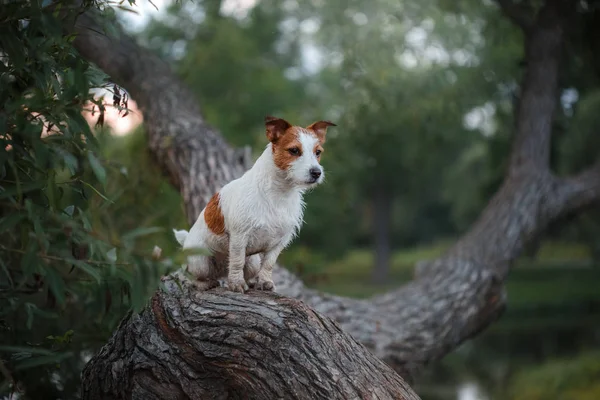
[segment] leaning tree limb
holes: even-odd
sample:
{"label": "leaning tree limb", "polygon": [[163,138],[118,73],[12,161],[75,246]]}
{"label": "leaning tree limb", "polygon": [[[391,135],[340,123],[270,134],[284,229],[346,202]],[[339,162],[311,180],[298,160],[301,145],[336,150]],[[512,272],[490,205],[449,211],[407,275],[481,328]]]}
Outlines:
{"label": "leaning tree limb", "polygon": [[411,399],[419,399],[398,374],[372,354],[331,320],[320,315],[300,301],[275,294],[253,291],[243,295],[219,288],[197,296],[172,288],[172,293],[159,292],[152,298],[150,306],[139,315],[131,315],[125,319],[111,340],[84,370],[82,397],[86,399],[129,399],[152,400],[179,399]]}
{"label": "leaning tree limb", "polygon": [[[516,117],[516,133],[505,181],[468,232],[439,259],[418,263],[414,281],[395,291],[366,300],[357,300],[328,295],[306,288],[298,278],[281,267],[274,274],[278,293],[303,301],[318,312],[338,322],[342,328],[406,378],[410,379],[426,364],[441,357],[488,326],[502,313],[506,302],[504,282],[514,260],[519,256],[527,242],[537,236],[553,221],[568,213],[576,212],[600,200],[599,178],[600,166],[596,165],[574,177],[557,178],[548,167],[552,123],[556,107],[561,49],[564,42],[564,30],[576,4],[568,0],[547,0],[526,26],[518,22],[524,33],[527,71],[523,79]],[[117,39],[100,34],[92,18],[84,14],[78,21],[75,46],[87,58],[96,63],[118,83],[129,91],[144,113],[151,151],[182,193],[190,221],[194,220],[212,193],[242,170],[234,152],[204,120],[192,95],[173,75],[166,64],[122,34]],[[143,318],[123,324],[112,338],[126,338],[136,329],[157,329],[156,320],[146,311]],[[227,325],[228,315],[210,312],[203,320],[207,326]],[[86,367],[88,371],[111,360],[110,344]],[[193,340],[194,331],[181,331],[176,322],[168,328],[177,330],[185,340]],[[135,343],[124,342],[123,347],[132,351],[145,351]],[[247,314],[250,321],[263,321],[265,314]],[[198,315],[191,313],[186,318],[201,318],[203,308],[196,308]],[[161,368],[177,368],[164,359]],[[223,364],[222,374],[231,373],[228,364]],[[126,358],[123,362],[136,363],[129,352]],[[98,384],[89,380],[85,374],[84,386]],[[266,353],[253,353],[258,362]],[[206,299],[213,298],[214,294],[208,293],[200,296]],[[149,363],[147,373],[150,378],[154,371]],[[246,372],[236,369],[242,379]],[[501,5],[510,5],[509,1],[500,1]],[[196,373],[201,372],[201,363],[197,367]]]}

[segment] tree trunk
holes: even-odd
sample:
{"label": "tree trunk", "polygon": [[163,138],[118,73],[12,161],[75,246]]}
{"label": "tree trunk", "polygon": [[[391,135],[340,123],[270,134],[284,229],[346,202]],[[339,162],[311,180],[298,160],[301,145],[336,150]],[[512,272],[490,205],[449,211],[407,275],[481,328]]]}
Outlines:
{"label": "tree trunk", "polygon": [[[501,0],[504,12],[524,29],[528,72],[524,77],[516,124],[516,136],[506,180],[471,229],[440,259],[417,264],[415,280],[395,291],[363,301],[322,294],[305,287],[298,277],[279,267],[273,275],[278,293],[301,300],[318,312],[314,313],[299,302],[274,295],[255,294],[239,295],[216,291],[200,294],[197,301],[187,295],[159,294],[149,309],[124,321],[108,344],[88,363],[83,376],[83,398],[153,398],[187,398],[210,391],[210,397],[275,398],[281,393],[292,398],[337,398],[354,394],[359,398],[415,398],[396,376],[390,374],[386,366],[374,359],[323,315],[336,321],[343,330],[408,379],[425,365],[440,358],[496,320],[506,304],[504,282],[511,265],[528,241],[540,234],[553,220],[598,202],[600,198],[600,161],[579,175],[566,178],[554,177],[548,166],[551,127],[557,98],[559,62],[565,25],[576,4],[568,0],[547,0],[537,15],[524,15],[518,3]],[[78,19],[76,47],[85,57],[94,62],[129,91],[144,113],[151,151],[183,196],[190,222],[194,220],[213,193],[226,182],[241,173],[245,159],[229,147],[215,130],[206,124],[192,95],[172,74],[167,65],[123,35],[116,38],[106,36],[87,14]],[[310,344],[317,336],[322,342],[316,355]],[[314,364],[301,369],[296,362],[303,357]],[[262,346],[255,345],[255,338],[261,338]]]}
{"label": "tree trunk", "polygon": [[390,239],[390,229],[392,213],[392,196],[388,187],[384,182],[378,182],[374,190],[372,216],[373,214],[372,225],[374,240],[375,263],[373,273],[373,279],[374,283],[381,284],[385,283],[388,278],[390,266],[390,256],[391,252]]}
{"label": "tree trunk", "polygon": [[83,373],[84,386],[82,395],[83,399],[134,399],[147,400],[186,399],[390,399],[419,399],[395,372],[375,357],[331,320],[320,315],[301,302],[275,294],[253,291],[243,295],[232,293],[221,288],[196,296],[173,289],[171,293],[158,292],[153,298],[149,307],[139,315],[130,315],[122,323],[110,342],[88,364]]}

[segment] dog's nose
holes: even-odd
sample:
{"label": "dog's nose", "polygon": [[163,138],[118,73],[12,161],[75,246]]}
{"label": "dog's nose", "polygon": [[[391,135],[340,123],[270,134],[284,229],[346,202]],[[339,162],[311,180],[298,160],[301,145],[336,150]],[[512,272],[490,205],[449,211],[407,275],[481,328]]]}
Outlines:
{"label": "dog's nose", "polygon": [[320,169],[316,168],[311,168],[309,171],[311,177],[316,180],[317,179],[321,176],[322,173]]}

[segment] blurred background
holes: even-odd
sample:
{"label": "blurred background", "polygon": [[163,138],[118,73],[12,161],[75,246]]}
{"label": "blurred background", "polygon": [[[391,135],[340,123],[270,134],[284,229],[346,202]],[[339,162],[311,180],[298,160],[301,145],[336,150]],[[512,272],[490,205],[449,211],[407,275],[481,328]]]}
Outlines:
{"label": "blurred background", "polygon": [[[171,62],[181,77],[197,94],[206,117],[235,146],[252,145],[256,156],[266,146],[262,114],[273,114],[304,125],[325,117],[339,124],[329,131],[323,162],[327,173],[327,183],[312,192],[307,198],[306,222],[298,239],[280,257],[281,264],[301,275],[306,283],[321,290],[345,296],[364,297],[396,287],[411,279],[415,261],[436,257],[472,223],[502,181],[513,132],[515,93],[522,75],[523,37],[492,1],[462,1],[426,0],[419,2],[381,0],[321,1],[232,0],[183,2],[179,5],[166,0],[136,8],[137,14],[119,14],[141,42]],[[430,369],[421,378],[416,387],[423,399],[600,399],[600,214],[596,210],[556,224],[519,262],[508,279],[508,310],[499,322]],[[555,170],[566,172],[599,153],[597,101],[600,97],[595,68],[572,61],[562,88],[560,118],[564,133],[554,138]],[[105,149],[117,153],[131,147],[130,157],[138,157],[143,127],[123,129],[123,120],[114,120],[115,134],[124,135]],[[166,186],[155,186],[156,192],[148,196],[148,185],[135,185],[150,198],[161,196],[165,214],[180,206],[180,198]],[[118,154],[106,157],[118,161]]]}
{"label": "blurred background", "polygon": [[[115,7],[116,17],[139,42],[166,59],[199,99],[204,117],[234,146],[251,145],[255,158],[266,144],[263,116],[276,115],[302,126],[323,118],[339,125],[329,130],[323,161],[327,181],[308,195],[305,223],[298,239],[280,256],[280,264],[301,276],[307,285],[329,293],[362,298],[397,287],[411,279],[415,261],[437,257],[470,226],[502,181],[513,135],[515,100],[523,70],[523,36],[492,1],[402,0],[204,0],[186,1],[152,0],[127,9]],[[518,261],[507,281],[508,307],[501,319],[477,337],[423,372],[414,386],[423,399],[514,399],[600,399],[600,210],[596,209],[556,222]],[[135,229],[159,227],[139,240],[137,246],[148,249],[157,244],[167,252],[177,248],[169,230],[187,228],[181,197],[164,178],[146,151],[143,119],[132,98],[128,117],[107,107],[104,127],[95,129],[100,156],[109,161],[104,196],[112,200],[111,205],[97,205],[94,216],[102,222],[106,236],[118,238]],[[552,157],[553,169],[562,174],[577,170],[599,154],[600,142],[600,69],[581,48],[597,38],[592,27],[600,19],[594,11],[580,28],[579,41],[567,44]],[[96,334],[83,338],[76,349],[89,355],[105,342],[126,310],[120,308],[96,322]],[[62,372],[63,387],[77,377],[79,367],[75,362],[70,373]],[[71,334],[77,342],[77,322],[71,320]],[[92,127],[98,115],[84,114]]]}

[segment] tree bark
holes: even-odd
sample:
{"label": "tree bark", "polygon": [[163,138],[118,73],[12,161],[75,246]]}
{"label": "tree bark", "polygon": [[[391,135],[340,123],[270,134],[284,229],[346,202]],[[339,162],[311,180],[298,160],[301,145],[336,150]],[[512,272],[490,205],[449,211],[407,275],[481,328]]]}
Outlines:
{"label": "tree bark", "polygon": [[[418,263],[414,281],[399,289],[364,301],[328,295],[306,288],[298,278],[281,267],[274,274],[277,292],[300,300],[318,312],[314,314],[297,301],[273,295],[236,295],[218,291],[199,294],[198,301],[186,295],[160,294],[143,314],[125,320],[107,346],[88,363],[83,375],[84,398],[109,398],[103,394],[107,389],[126,398],[163,395],[167,398],[185,398],[209,389],[212,397],[238,396],[242,389],[248,398],[277,398],[275,388],[285,388],[292,398],[302,398],[307,393],[334,398],[345,395],[332,382],[339,378],[343,385],[355,381],[373,391],[381,389],[386,376],[388,391],[377,395],[384,399],[402,384],[380,363],[376,363],[320,313],[334,320],[346,331],[408,380],[431,361],[437,360],[488,326],[502,313],[506,302],[504,283],[512,263],[521,253],[525,244],[544,230],[550,222],[600,201],[600,163],[574,177],[558,178],[548,168],[551,127],[557,100],[559,64],[565,24],[576,3],[566,0],[547,0],[538,14],[518,23],[524,27],[527,72],[524,76],[516,119],[516,136],[506,180],[469,231],[439,259]],[[190,221],[194,220],[215,190],[243,170],[241,159],[203,119],[192,95],[171,73],[167,65],[123,35],[118,38],[103,36],[89,15],[78,19],[76,47],[86,57],[99,65],[138,102],[146,119],[150,150],[182,193]],[[344,352],[311,355],[310,338],[321,335],[322,349],[351,349],[357,356],[337,365]],[[296,374],[294,357],[308,357],[315,365]],[[275,357],[272,346],[282,346],[276,337],[290,338],[287,349]],[[253,335],[270,338],[263,347],[254,345]],[[362,367],[350,380],[347,376],[355,361]],[[355,388],[358,398],[378,398]],[[414,395],[406,389],[400,397],[410,398]],[[189,386],[196,392],[185,392]]]}
{"label": "tree bark", "polygon": [[331,320],[323,317],[298,300],[290,299],[276,294],[253,291],[243,295],[229,292],[221,288],[197,296],[173,288],[171,293],[158,292],[153,298],[149,307],[139,315],[131,315],[126,318],[110,341],[83,371],[83,399],[138,399],[142,400],[191,399],[406,399],[419,399],[398,374],[369,352]]}
{"label": "tree bark", "polygon": [[389,275],[391,250],[390,243],[390,229],[392,209],[392,197],[389,189],[384,182],[378,182],[374,190],[372,215],[373,215],[372,224],[374,243],[375,263],[373,273],[373,282],[380,284],[385,283]]}

